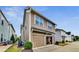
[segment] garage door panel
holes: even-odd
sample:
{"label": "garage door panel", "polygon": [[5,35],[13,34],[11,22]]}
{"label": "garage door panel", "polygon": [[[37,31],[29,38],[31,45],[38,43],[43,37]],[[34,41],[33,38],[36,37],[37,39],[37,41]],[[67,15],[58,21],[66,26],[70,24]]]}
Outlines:
{"label": "garage door panel", "polygon": [[33,47],[39,47],[44,45],[44,34],[36,33],[32,33],[32,37]]}

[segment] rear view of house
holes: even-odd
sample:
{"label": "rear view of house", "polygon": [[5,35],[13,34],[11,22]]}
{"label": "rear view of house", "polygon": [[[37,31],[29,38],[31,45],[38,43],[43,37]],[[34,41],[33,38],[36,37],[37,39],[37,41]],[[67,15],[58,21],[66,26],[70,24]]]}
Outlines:
{"label": "rear view of house", "polygon": [[15,31],[12,25],[13,24],[10,24],[6,18],[1,10],[0,11],[0,43],[6,42],[10,41],[12,34],[15,35]]}
{"label": "rear view of house", "polygon": [[33,45],[33,48],[37,47],[44,46],[51,44],[53,44],[55,40],[55,36],[54,38],[55,32],[55,26],[56,24],[45,17],[34,10],[32,8],[28,7],[29,8],[26,8],[24,12],[24,16],[23,25],[21,27],[21,39],[24,41],[31,41]]}

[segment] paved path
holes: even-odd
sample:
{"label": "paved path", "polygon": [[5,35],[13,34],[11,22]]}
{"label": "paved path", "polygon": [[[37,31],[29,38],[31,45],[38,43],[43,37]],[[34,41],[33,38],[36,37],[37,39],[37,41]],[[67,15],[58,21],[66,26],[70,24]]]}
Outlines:
{"label": "paved path", "polygon": [[13,45],[7,45],[5,46],[0,46],[0,52],[3,52],[11,46]]}
{"label": "paved path", "polygon": [[62,46],[58,46],[53,44],[52,45],[42,46],[43,47],[33,48],[34,53],[35,52],[51,52],[53,50],[60,48]]}
{"label": "paved path", "polygon": [[53,52],[79,52],[79,41],[75,41],[77,42],[70,43],[70,44],[63,47],[59,48],[55,50],[50,51]]}

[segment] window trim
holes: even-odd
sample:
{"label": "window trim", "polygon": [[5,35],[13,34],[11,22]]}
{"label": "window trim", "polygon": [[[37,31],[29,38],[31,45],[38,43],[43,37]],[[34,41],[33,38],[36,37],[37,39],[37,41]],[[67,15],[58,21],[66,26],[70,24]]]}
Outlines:
{"label": "window trim", "polygon": [[1,25],[3,26],[4,25],[4,21],[2,19],[1,21]]}
{"label": "window trim", "polygon": [[1,34],[1,41],[2,43],[4,39],[3,38],[3,34]]}
{"label": "window trim", "polygon": [[[52,30],[53,25],[51,23],[47,22],[47,28],[48,30]],[[51,29],[48,28],[49,24],[51,24]]]}
{"label": "window trim", "polygon": [[36,15],[34,15],[34,23],[36,26],[36,16],[39,16],[37,17],[41,18],[42,24],[41,25],[37,25],[40,26],[42,25],[44,28],[44,22],[43,18],[40,17],[41,16]]}

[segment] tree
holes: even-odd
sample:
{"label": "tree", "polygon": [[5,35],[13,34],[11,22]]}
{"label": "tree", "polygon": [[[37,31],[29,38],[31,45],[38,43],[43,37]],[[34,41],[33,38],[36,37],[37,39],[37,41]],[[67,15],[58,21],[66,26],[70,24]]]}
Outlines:
{"label": "tree", "polygon": [[79,41],[79,36],[75,36],[74,39],[74,41]]}
{"label": "tree", "polygon": [[79,41],[79,36],[75,36],[77,41],[78,39]]}
{"label": "tree", "polygon": [[66,34],[70,35],[72,33],[70,32],[66,32]]}
{"label": "tree", "polygon": [[12,43],[15,43],[16,40],[15,39],[13,34],[12,33],[11,39]]}
{"label": "tree", "polygon": [[20,40],[19,36],[18,38],[17,36],[16,41]]}

